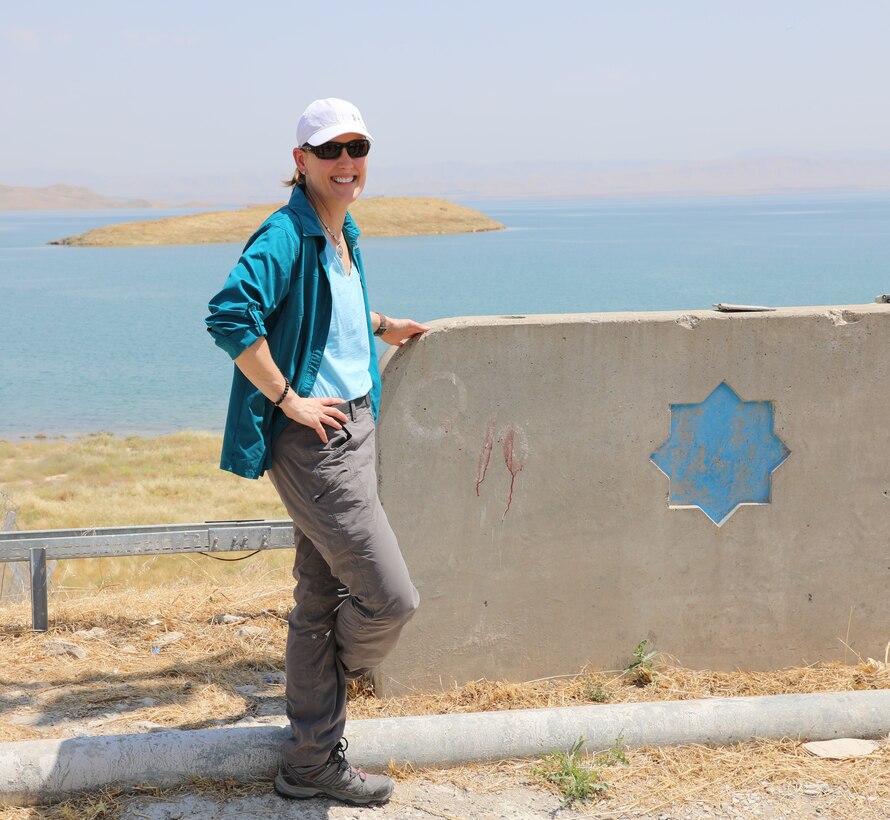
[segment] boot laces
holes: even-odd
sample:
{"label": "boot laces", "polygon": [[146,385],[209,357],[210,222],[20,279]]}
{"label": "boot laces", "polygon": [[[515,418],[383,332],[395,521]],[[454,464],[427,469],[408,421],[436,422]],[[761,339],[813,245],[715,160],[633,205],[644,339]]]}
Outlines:
{"label": "boot laces", "polygon": [[350,780],[357,776],[364,781],[368,775],[363,772],[350,765],[346,759],[345,754],[348,747],[348,739],[342,738],[333,749],[330,755],[330,763],[335,764],[339,770],[348,772]]}

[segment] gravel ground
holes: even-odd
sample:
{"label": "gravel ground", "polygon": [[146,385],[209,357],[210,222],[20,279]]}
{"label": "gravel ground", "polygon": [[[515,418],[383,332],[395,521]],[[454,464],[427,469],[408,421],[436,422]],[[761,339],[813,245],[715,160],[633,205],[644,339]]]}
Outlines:
{"label": "gravel ground", "polygon": [[801,784],[797,787],[770,788],[769,792],[743,792],[722,794],[717,801],[698,801],[665,808],[657,812],[643,813],[610,805],[610,801],[577,804],[563,809],[561,799],[553,794],[532,787],[513,786],[495,792],[416,779],[398,784],[394,798],[384,806],[369,808],[353,808],[327,800],[287,801],[272,793],[237,796],[213,795],[203,791],[185,789],[162,798],[137,797],[130,801],[119,816],[123,820],[234,820],[242,818],[263,818],[267,820],[344,820],[382,818],[469,820],[503,820],[507,818],[525,819],[576,820],[583,818],[662,820],[685,820],[695,818],[830,818],[835,817],[890,818],[890,806],[866,801],[851,814],[851,806],[840,790],[822,788],[817,784]]}

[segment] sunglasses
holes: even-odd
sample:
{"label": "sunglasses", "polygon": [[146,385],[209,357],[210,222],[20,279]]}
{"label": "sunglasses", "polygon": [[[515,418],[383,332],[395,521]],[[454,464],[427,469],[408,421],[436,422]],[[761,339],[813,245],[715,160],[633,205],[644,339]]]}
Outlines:
{"label": "sunglasses", "polygon": [[330,160],[339,158],[343,149],[345,148],[350,158],[359,158],[364,157],[369,153],[371,145],[369,140],[365,139],[357,139],[345,143],[330,141],[317,146],[312,146],[308,144],[303,144],[302,149],[312,153],[320,159],[326,160]]}

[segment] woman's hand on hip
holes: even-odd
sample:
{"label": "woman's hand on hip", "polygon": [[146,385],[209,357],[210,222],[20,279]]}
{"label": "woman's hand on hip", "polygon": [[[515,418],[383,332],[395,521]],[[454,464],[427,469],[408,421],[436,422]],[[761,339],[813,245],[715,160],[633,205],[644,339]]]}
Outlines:
{"label": "woman's hand on hip", "polygon": [[303,398],[289,385],[273,359],[266,338],[262,336],[244,350],[235,360],[235,364],[248,379],[272,403],[280,401],[280,408],[288,418],[315,430],[322,442],[326,444],[328,440],[325,426],[339,430],[349,417],[335,407],[346,402],[341,398]]}
{"label": "woman's hand on hip", "polygon": [[326,444],[328,440],[326,426],[338,431],[342,428],[342,424],[348,421],[348,416],[336,407],[346,401],[342,398],[304,398],[292,393],[279,405],[285,415],[292,420],[311,428],[317,433],[322,443]]}

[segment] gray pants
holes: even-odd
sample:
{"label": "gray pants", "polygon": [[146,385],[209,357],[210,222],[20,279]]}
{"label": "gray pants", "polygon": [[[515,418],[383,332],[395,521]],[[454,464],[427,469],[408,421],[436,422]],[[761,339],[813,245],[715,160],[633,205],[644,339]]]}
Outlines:
{"label": "gray pants", "polygon": [[298,585],[294,593],[296,604],[290,612],[286,656],[286,700],[292,735],[283,748],[283,762],[297,766],[321,765],[342,736],[345,723],[347,682],[380,664],[396,643],[400,630],[418,607],[419,598],[377,494],[374,420],[365,398],[339,406],[351,419],[340,432],[328,428],[329,442],[323,446],[315,431],[293,421],[274,443],[272,465],[268,474],[295,525],[296,556],[293,573]]}

